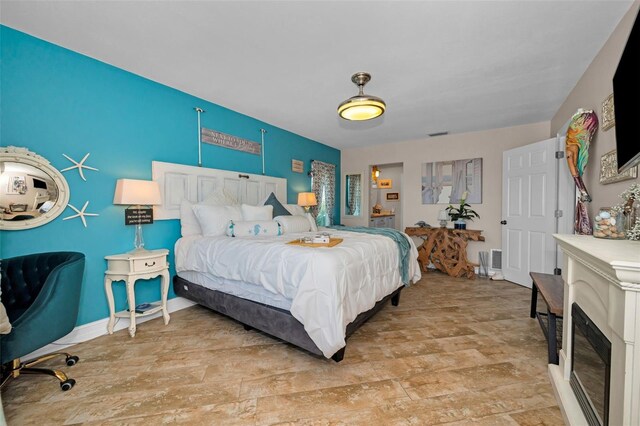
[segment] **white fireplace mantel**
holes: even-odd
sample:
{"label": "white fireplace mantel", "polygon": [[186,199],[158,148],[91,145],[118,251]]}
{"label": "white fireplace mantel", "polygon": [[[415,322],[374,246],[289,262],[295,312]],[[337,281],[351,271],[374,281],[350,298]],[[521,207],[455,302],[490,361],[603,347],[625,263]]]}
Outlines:
{"label": "white fireplace mantel", "polygon": [[611,343],[611,372],[609,410],[609,425],[640,425],[640,242],[624,240],[603,240],[589,236],[569,235],[554,235],[560,247],[566,255],[562,272],[565,285],[564,300],[563,337],[558,366],[549,364],[549,372],[554,390],[566,422],[571,425],[585,425],[586,421],[570,386],[572,329],[571,306],[575,301],[603,333]]}

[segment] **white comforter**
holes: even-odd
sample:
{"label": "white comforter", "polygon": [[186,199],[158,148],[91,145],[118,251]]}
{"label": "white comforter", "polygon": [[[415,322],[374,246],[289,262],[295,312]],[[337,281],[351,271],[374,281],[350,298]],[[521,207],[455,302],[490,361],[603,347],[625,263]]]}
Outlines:
{"label": "white comforter", "polygon": [[[220,277],[259,285],[292,301],[291,314],[300,321],[311,338],[325,356],[329,357],[345,345],[346,326],[355,319],[358,314],[372,308],[376,302],[402,285],[397,244],[389,238],[383,236],[332,230],[330,236],[345,239],[342,243],[334,247],[311,248],[285,244],[306,234],[287,234],[276,237],[246,238],[216,237],[185,237],[177,241],[175,251],[177,272],[187,271],[206,272]],[[409,276],[415,283],[421,277],[416,248],[409,237],[411,245]]]}

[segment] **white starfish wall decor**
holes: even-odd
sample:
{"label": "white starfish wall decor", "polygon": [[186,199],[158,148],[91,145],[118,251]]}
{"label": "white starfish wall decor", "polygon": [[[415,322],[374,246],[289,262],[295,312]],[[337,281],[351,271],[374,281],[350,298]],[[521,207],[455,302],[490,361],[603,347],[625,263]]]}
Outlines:
{"label": "white starfish wall decor", "polygon": [[76,165],[60,170],[63,172],[77,168],[79,172],[81,178],[85,181],[86,181],[86,179],[83,172],[83,168],[89,170],[100,171],[96,168],[84,165],[84,163],[87,159],[89,157],[90,153],[88,153],[83,157],[81,161],[77,162],[65,154],[61,154],[70,161]]}
{"label": "white starfish wall decor", "polygon": [[75,218],[80,217],[83,223],[84,227],[87,227],[85,216],[99,216],[99,214],[93,213],[86,213],[85,211],[90,201],[86,201],[83,207],[79,210],[75,207],[73,205],[69,204],[66,206],[68,207],[75,211],[77,214],[63,218],[63,220],[66,220]]}

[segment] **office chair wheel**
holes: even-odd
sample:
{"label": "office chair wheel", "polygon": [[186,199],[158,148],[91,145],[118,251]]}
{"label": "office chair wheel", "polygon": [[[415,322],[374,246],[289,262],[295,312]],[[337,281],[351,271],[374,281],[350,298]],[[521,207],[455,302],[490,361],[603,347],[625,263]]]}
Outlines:
{"label": "office chair wheel", "polygon": [[68,379],[60,383],[60,388],[61,386],[62,391],[67,391],[73,388],[76,383],[77,382],[73,379]]}
{"label": "office chair wheel", "polygon": [[73,366],[79,361],[79,357],[77,356],[69,356],[66,358],[66,362],[67,366]]}

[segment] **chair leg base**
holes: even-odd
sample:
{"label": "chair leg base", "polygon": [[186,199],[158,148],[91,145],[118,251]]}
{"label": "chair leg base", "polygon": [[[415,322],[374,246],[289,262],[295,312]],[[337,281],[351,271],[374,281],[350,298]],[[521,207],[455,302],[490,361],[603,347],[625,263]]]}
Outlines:
{"label": "chair leg base", "polygon": [[68,353],[60,352],[46,355],[28,362],[22,362],[18,359],[12,361],[2,366],[2,378],[0,382],[0,389],[6,385],[10,380],[18,377],[22,374],[41,374],[51,376],[57,378],[63,391],[71,389],[75,384],[75,380],[69,378],[64,372],[57,370],[33,367],[34,366],[59,356],[65,356],[66,362],[68,366],[72,366],[76,364],[79,358]]}

